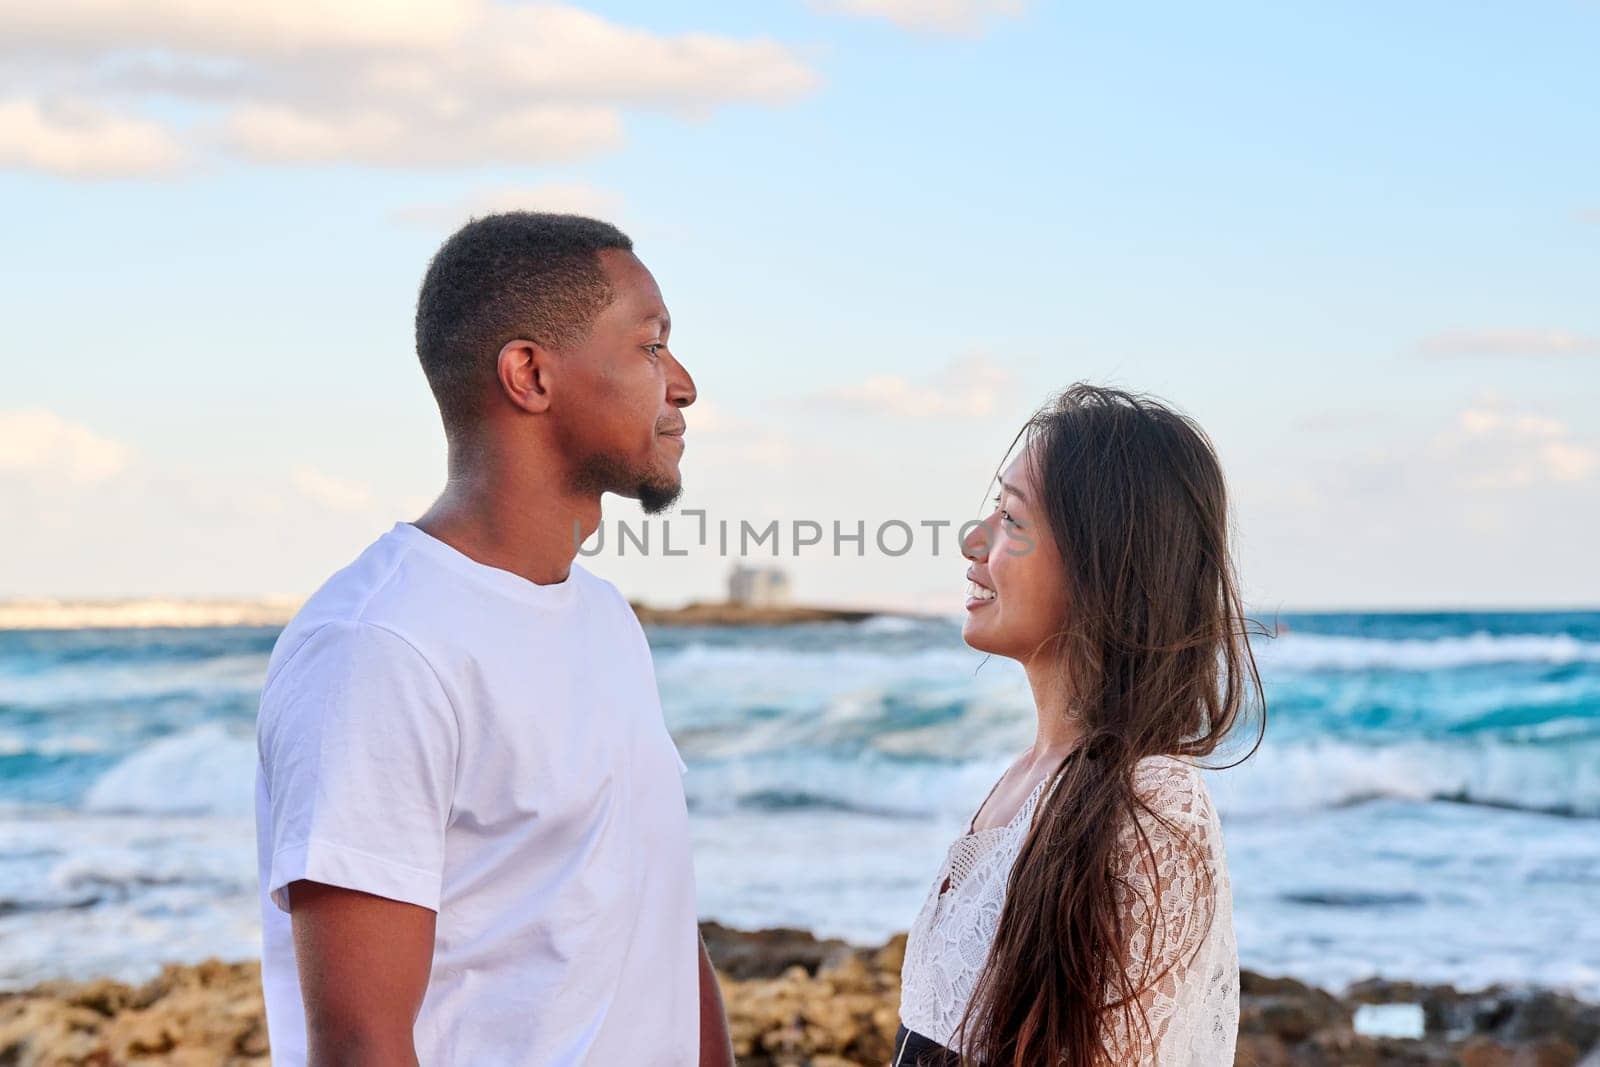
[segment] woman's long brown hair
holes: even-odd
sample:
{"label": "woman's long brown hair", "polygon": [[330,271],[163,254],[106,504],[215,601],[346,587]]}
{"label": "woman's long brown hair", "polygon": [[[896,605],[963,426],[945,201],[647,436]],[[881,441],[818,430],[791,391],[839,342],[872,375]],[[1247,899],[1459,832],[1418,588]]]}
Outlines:
{"label": "woman's long brown hair", "polygon": [[1062,629],[1040,650],[1060,663],[1072,705],[1050,711],[1080,719],[1081,741],[1059,769],[1012,869],[997,936],[957,1037],[965,1059],[990,1067],[1112,1067],[1112,1024],[1148,1049],[1154,1040],[1138,998],[1163,978],[1144,960],[1130,960],[1128,936],[1116,902],[1119,832],[1147,809],[1134,787],[1134,768],[1142,758],[1162,754],[1197,760],[1214,755],[1237,724],[1264,705],[1229,547],[1230,528],[1223,474],[1208,438],[1192,421],[1153,398],[1079,383],[1034,415],[1021,433],[1043,515],[1062,559],[1068,608]]}

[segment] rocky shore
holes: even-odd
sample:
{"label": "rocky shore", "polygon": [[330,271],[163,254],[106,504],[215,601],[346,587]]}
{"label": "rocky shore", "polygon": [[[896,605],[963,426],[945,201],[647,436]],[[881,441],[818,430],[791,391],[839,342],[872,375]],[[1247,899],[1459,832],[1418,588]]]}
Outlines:
{"label": "rocky shore", "polygon": [[[1258,1067],[1446,1067],[1600,1067],[1600,1007],[1548,992],[1492,989],[1475,992],[1381,981],[1362,982],[1339,997],[1292,980],[1267,978],[1246,971],[1242,980],[1241,1028],[1237,1064]],[[51,982],[23,992],[0,993],[0,1066],[33,1067],[140,1064],[180,1067],[237,1067],[270,1063],[257,963],[207,963],[169,967],[140,987],[104,980],[83,983]],[[737,931],[709,922],[701,928],[722,977],[736,1052],[743,1067],[843,1067],[886,1064],[896,1023],[903,935],[878,948],[861,949],[796,930]],[[1363,1036],[1354,1029],[1354,1015],[1363,1005],[1416,1004],[1426,1025],[1418,1040]]]}
{"label": "rocky shore", "polygon": [[658,608],[635,602],[631,604],[642,624],[658,626],[779,626],[823,622],[861,622],[881,613],[867,610],[801,606],[758,606],[727,602],[694,602],[675,608]]}
{"label": "rocky shore", "polygon": [[[154,598],[146,599],[71,601],[44,599],[0,600],[0,630],[126,629],[220,627],[280,627],[288,623],[302,602],[295,598],[187,600]],[[861,622],[881,613],[868,610],[791,605],[759,606],[709,600],[670,608],[631,604],[643,624],[657,626],[691,625],[776,626],[822,622]]]}
{"label": "rocky shore", "polygon": [[196,600],[160,598],[109,600],[81,600],[25,599],[0,601],[0,631],[13,630],[122,629],[225,627],[280,627],[287,623],[301,604],[297,598],[284,597],[257,599],[218,599]]}

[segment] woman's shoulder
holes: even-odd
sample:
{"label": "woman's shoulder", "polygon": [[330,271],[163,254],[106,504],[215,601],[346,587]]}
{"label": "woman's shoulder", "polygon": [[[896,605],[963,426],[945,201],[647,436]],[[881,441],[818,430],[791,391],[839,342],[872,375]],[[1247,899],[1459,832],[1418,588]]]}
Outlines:
{"label": "woman's shoulder", "polygon": [[1215,881],[1223,862],[1221,827],[1200,767],[1179,757],[1158,756],[1140,760],[1134,770],[1135,792],[1139,801],[1133,817],[1123,826],[1119,841],[1129,856],[1131,884],[1140,885],[1153,881],[1152,871],[1159,871],[1162,878],[1196,884]]}
{"label": "woman's shoulder", "polygon": [[1133,774],[1134,789],[1142,804],[1152,813],[1163,818],[1206,823],[1211,821],[1213,810],[1210,795],[1200,768],[1187,760],[1169,755],[1143,757],[1135,766]]}

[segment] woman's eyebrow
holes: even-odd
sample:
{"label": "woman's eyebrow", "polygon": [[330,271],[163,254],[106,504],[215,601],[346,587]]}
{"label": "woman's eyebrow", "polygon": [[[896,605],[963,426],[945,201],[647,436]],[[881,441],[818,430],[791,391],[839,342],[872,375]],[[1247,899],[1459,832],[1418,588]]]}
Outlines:
{"label": "woman's eyebrow", "polygon": [[1024,503],[1028,503],[1026,495],[1015,487],[1007,483],[1003,479],[998,481],[1004,491],[1011,494]]}

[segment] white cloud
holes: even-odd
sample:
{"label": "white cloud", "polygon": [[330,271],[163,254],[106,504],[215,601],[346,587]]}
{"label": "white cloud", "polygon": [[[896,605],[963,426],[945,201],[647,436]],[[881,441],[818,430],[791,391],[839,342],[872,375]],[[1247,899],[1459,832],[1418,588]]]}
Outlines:
{"label": "white cloud", "polygon": [[[652,107],[697,108],[735,100],[781,103],[813,88],[817,78],[788,48],[768,39],[739,40],[703,32],[666,36],[622,26],[577,8],[556,4],[494,5],[478,23],[470,41],[481,52],[451,57],[456,75],[492,79],[496,85],[571,99],[606,101]],[[484,68],[502,68],[486,75]]]}
{"label": "white cloud", "polygon": [[158,174],[179,168],[184,152],[174,134],[155,123],[140,118],[114,115],[99,107],[76,101],[58,101],[48,106],[27,98],[0,100],[0,165],[76,177],[119,176]]}
{"label": "white cloud", "polygon": [[1561,331],[1503,330],[1499,331],[1445,333],[1424,340],[1419,347],[1425,354],[1439,356],[1600,356],[1600,339]]}
{"label": "white cloud", "polygon": [[270,4],[242,4],[221,0],[143,0],[136,4],[120,0],[12,0],[0,10],[0,34],[16,47],[55,48],[78,53],[140,46],[241,54],[277,53],[310,48],[419,46],[460,31],[477,5],[467,0],[342,0],[334,5],[314,0],[283,0]]}
{"label": "white cloud", "polygon": [[[75,96],[118,111],[120,126],[100,125],[116,135],[119,156],[133,156],[146,171],[173,164],[181,143],[194,142],[258,160],[292,163],[355,162],[384,166],[523,164],[575,159],[612,149],[623,140],[623,108],[698,115],[730,102],[783,103],[814,88],[816,76],[791,50],[774,40],[699,33],[661,34],[629,27],[564,4],[503,4],[490,0],[358,0],[353,4],[228,5],[211,0],[159,0],[137,5],[98,0],[23,0],[0,7],[0,54],[11,53],[0,89],[21,79],[54,95],[11,117],[33,143],[42,140],[37,113],[58,107],[56,96]],[[4,152],[0,135],[0,164],[77,174],[54,159],[73,159],[67,148]],[[175,99],[203,110],[201,119],[179,128],[159,124],[150,106]]]}
{"label": "white cloud", "polygon": [[263,161],[299,163],[349,161],[381,165],[428,166],[547,163],[578,158],[619,146],[622,140],[621,118],[613,109],[591,106],[532,106],[518,110],[452,116],[420,105],[410,115],[378,108],[327,116],[278,105],[245,105],[228,119],[228,141],[244,156]]}
{"label": "white cloud", "polygon": [[1536,415],[1510,415],[1494,406],[1480,406],[1465,410],[1458,416],[1458,425],[1470,437],[1480,437],[1504,434],[1523,439],[1547,439],[1564,436],[1568,429],[1559,421]]}
{"label": "white cloud", "polygon": [[372,509],[375,502],[375,495],[369,487],[335,477],[311,468],[302,467],[293,473],[292,482],[295,488],[308,499],[334,512],[348,514],[356,514]]}
{"label": "white cloud", "polygon": [[782,469],[797,462],[803,452],[791,437],[764,418],[747,418],[731,414],[715,401],[701,398],[684,412],[688,427],[687,438],[695,463],[709,462],[723,467],[743,470],[762,469]]}
{"label": "white cloud", "polygon": [[1600,596],[1600,578],[1588,561],[1600,515],[1600,441],[1586,424],[1552,417],[1548,411],[1487,394],[1435,420],[1397,412],[1344,433],[1304,434],[1296,428],[1276,438],[1235,426],[1233,441],[1219,441],[1234,500],[1240,562],[1249,601],[1263,608],[1475,606],[1587,603]]}
{"label": "white cloud", "polygon": [[870,376],[862,381],[826,390],[812,399],[829,406],[881,415],[915,419],[953,417],[986,417],[995,413],[1012,391],[1013,377],[1006,368],[985,357],[974,355],[953,362],[925,380],[916,383],[901,375],[882,374]]}
{"label": "white cloud", "polygon": [[248,595],[271,589],[305,593],[389,526],[396,514],[417,514],[418,508],[397,509],[424,489],[428,476],[415,472],[380,491],[310,467],[256,472],[226,463],[198,467],[187,462],[162,462],[47,410],[0,412],[0,493],[12,521],[0,525],[0,588],[13,595],[116,597],[126,595]]}
{"label": "white cloud", "polygon": [[465,223],[468,219],[508,211],[539,211],[576,214],[616,222],[622,214],[623,203],[621,195],[579,182],[549,182],[525,186],[498,186],[482,189],[454,201],[411,205],[394,212],[395,221],[432,228],[453,228]]}
{"label": "white cloud", "polygon": [[56,413],[44,410],[0,412],[0,471],[35,475],[47,480],[86,485],[102,482],[125,470],[131,452],[125,445],[101,436],[84,426],[67,421]]}
{"label": "white cloud", "polygon": [[1436,438],[1435,448],[1454,470],[1459,484],[1471,489],[1492,490],[1511,489],[1543,484],[1573,484],[1587,482],[1600,467],[1600,452],[1585,443],[1574,440],[1570,428],[1562,422],[1541,415],[1508,411],[1497,398],[1487,397],[1459,414],[1455,427]]}
{"label": "white cloud", "polygon": [[969,35],[981,31],[987,22],[997,17],[1016,17],[1028,8],[1028,0],[814,0],[814,6],[824,10],[850,15],[887,20],[902,28],[919,32]]}
{"label": "white cloud", "polygon": [[1562,441],[1550,441],[1543,446],[1541,457],[1546,471],[1552,480],[1562,482],[1585,482],[1600,464],[1600,457],[1595,450]]}

